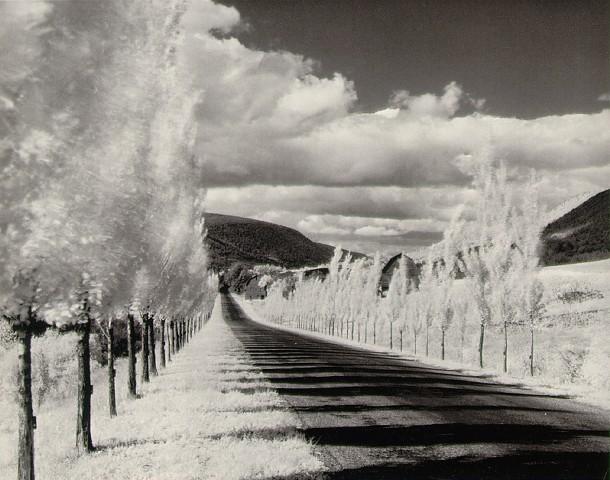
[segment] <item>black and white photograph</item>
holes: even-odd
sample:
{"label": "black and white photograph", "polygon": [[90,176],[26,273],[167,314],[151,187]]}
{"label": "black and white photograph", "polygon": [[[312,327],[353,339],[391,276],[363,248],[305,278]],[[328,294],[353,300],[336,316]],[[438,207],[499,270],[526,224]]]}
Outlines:
{"label": "black and white photograph", "polygon": [[610,480],[610,0],[0,0],[0,480]]}

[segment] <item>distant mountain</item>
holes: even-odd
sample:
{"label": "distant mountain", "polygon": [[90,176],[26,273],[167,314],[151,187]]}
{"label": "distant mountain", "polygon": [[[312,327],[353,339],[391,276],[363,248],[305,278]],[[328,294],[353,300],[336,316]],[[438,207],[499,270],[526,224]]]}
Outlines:
{"label": "distant mountain", "polygon": [[[206,241],[209,247],[210,267],[216,271],[227,270],[233,265],[240,264],[250,266],[266,264],[291,269],[320,266],[329,262],[334,252],[333,246],[315,242],[293,229],[268,222],[235,216],[207,213],[205,217],[208,234]],[[547,225],[542,234],[542,260],[545,265],[553,265],[589,261],[610,258],[610,189],[594,195]],[[353,252],[354,257],[362,257],[361,253]]]}
{"label": "distant mountain", "polygon": [[[229,269],[230,265],[239,264],[253,265],[264,264],[269,264],[291,269],[316,266],[330,262],[334,252],[333,246],[315,242],[293,229],[272,223],[241,217],[211,213],[206,213],[205,220],[208,234],[206,239],[209,249],[211,268],[217,271]],[[354,256],[363,256],[355,252]]]}
{"label": "distant mountain", "polygon": [[560,218],[564,215],[568,213],[575,208],[598,193],[597,191],[590,191],[570,197],[566,200],[551,210],[548,211],[546,215],[545,223],[549,224]]}
{"label": "distant mountain", "polygon": [[553,265],[597,260],[610,258],[610,189],[594,195],[559,218],[548,224],[542,232],[542,259],[545,265]]}

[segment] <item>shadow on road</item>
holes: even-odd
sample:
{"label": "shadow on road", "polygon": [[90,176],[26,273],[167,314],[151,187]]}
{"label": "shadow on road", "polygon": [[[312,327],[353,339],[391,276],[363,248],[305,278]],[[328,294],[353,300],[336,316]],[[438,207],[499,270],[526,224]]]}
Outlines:
{"label": "shadow on road", "polygon": [[540,425],[496,424],[477,424],[444,423],[409,426],[389,425],[326,427],[299,429],[300,432],[320,445],[342,445],[380,447],[397,446],[410,446],[443,445],[477,443],[517,443],[521,445],[537,445],[541,443],[546,445],[559,444],[567,440],[573,439],[584,436],[592,436],[607,437],[608,431],[573,430]]}
{"label": "shadow on road", "polygon": [[404,464],[389,462],[383,465],[379,465],[340,470],[324,475],[325,480],[422,480],[426,479],[479,480],[575,480],[591,479],[605,480],[608,467],[608,454],[562,452],[529,452],[482,459],[476,457],[466,456],[442,460],[421,461],[414,464]]}
{"label": "shadow on road", "polygon": [[[298,431],[334,459],[331,472],[322,477],[329,480],[350,479],[367,480],[390,479],[460,479],[607,480],[610,419],[600,415],[601,411],[581,406],[563,396],[542,394],[515,384],[497,384],[484,375],[468,375],[463,372],[433,367],[395,355],[370,352],[276,329],[253,322],[230,297],[226,297],[223,306],[226,320],[246,350],[254,367],[261,371],[299,416],[305,426]],[[252,393],[252,388],[241,388],[242,393]]]}

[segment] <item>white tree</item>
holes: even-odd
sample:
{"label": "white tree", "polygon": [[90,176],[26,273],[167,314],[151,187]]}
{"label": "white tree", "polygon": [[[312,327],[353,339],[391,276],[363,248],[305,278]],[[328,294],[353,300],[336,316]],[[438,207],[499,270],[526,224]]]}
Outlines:
{"label": "white tree", "polygon": [[419,290],[415,290],[409,294],[406,302],[409,321],[409,326],[413,339],[413,354],[417,356],[418,337],[422,329],[423,321],[423,312],[428,308],[424,305],[428,302],[424,294]]}
{"label": "white tree", "polygon": [[[390,347],[392,350],[394,341],[393,337],[394,323],[400,320],[401,314],[404,314],[402,306],[406,303],[407,294],[409,287],[409,281],[407,267],[407,256],[403,253],[400,258],[398,267],[392,276],[387,296],[383,302],[386,308],[385,314],[389,325],[389,337]],[[400,348],[402,351],[403,335],[403,330],[399,323]]]}
{"label": "white tree", "polygon": [[479,367],[484,368],[484,344],[486,328],[498,315],[502,315],[506,297],[506,286],[505,277],[510,267],[513,241],[510,219],[511,215],[511,192],[507,180],[506,169],[502,166],[496,169],[493,165],[493,160],[489,152],[482,152],[475,167],[473,184],[479,197],[475,206],[475,218],[471,225],[471,231],[462,247],[461,266],[467,277],[467,281],[479,315]]}
{"label": "white tree", "polygon": [[441,245],[442,249],[442,257],[437,259],[433,274],[434,274],[434,295],[441,333],[441,359],[445,360],[445,346],[446,334],[453,321],[455,313],[451,295],[457,270],[457,258],[459,251],[459,242],[463,232],[463,223],[460,218],[462,209],[458,209],[454,215],[450,224],[444,233],[444,237]]}
{"label": "white tree", "polygon": [[[162,2],[108,0],[103,2],[65,1],[38,5],[39,18],[23,20],[22,44],[12,42],[9,56],[0,55],[0,126],[2,137],[0,144],[0,251],[4,257],[0,270],[0,306],[2,313],[23,336],[19,474],[20,478],[33,478],[33,420],[30,378],[30,336],[42,322],[78,330],[79,385],[77,449],[92,450],[90,427],[89,331],[92,320],[103,324],[130,300],[125,293],[134,291],[138,271],[147,272],[146,302],[161,310],[174,300],[161,302],[152,292],[180,291],[181,312],[192,311],[204,285],[205,259],[199,226],[200,196],[192,155],[193,127],[190,120],[199,95],[193,90],[177,52],[181,38],[180,18],[184,10],[182,1]],[[0,36],[4,41],[13,31],[22,10],[9,3],[0,5]],[[23,49],[22,65],[15,69],[13,56]],[[53,42],[41,41],[38,33],[53,34]]]}
{"label": "white tree", "polygon": [[454,317],[459,323],[459,331],[460,335],[459,344],[459,361],[464,363],[464,353],[466,337],[468,326],[468,320],[470,312],[470,302],[464,291],[464,283],[454,282],[451,294],[452,309],[454,313]]}
{"label": "white tree", "polygon": [[542,318],[546,308],[544,302],[544,286],[539,277],[541,266],[539,254],[541,233],[544,226],[546,215],[540,203],[538,189],[539,182],[533,171],[525,185],[516,232],[517,236],[515,256],[516,297],[514,301],[516,312],[515,314],[519,321],[528,325],[530,333],[530,353],[529,357],[530,375],[534,376],[535,331],[539,322]]}

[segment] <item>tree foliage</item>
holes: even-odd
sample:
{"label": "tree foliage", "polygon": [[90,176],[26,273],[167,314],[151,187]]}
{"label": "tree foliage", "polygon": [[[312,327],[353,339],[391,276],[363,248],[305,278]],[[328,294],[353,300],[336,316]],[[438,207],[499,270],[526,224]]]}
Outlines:
{"label": "tree foliage", "polygon": [[[509,332],[514,325],[527,326],[531,333],[531,360],[534,356],[534,332],[544,313],[544,292],[539,278],[539,239],[544,216],[538,198],[537,178],[532,173],[518,196],[504,165],[495,161],[490,151],[483,151],[475,158],[471,172],[474,203],[457,209],[440,243],[429,248],[419,267],[418,278],[413,280],[408,272],[407,255],[402,255],[391,279],[386,296],[379,290],[381,270],[379,258],[358,260],[342,259],[339,247],[329,265],[330,274],[326,280],[304,280],[296,284],[290,295],[284,295],[282,285],[272,284],[264,308],[275,321],[353,339],[353,330],[358,332],[357,338],[369,343],[381,343],[392,348],[402,347],[405,333],[414,353],[423,353],[430,356],[433,346],[443,360],[448,342],[456,344],[462,360],[467,335],[474,333],[467,328],[466,317],[476,313],[478,327],[477,336],[479,364],[484,367],[486,334],[491,330],[503,332],[505,343],[503,358],[506,369],[509,356]],[[433,331],[440,337],[439,347],[429,344]]]}

